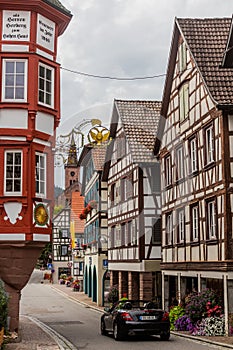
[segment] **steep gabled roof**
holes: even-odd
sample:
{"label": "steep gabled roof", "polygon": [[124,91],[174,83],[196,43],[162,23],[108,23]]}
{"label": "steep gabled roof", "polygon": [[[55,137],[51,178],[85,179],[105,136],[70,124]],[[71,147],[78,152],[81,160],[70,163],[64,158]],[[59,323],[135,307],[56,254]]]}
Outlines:
{"label": "steep gabled roof", "polygon": [[71,12],[67,9],[62,4],[59,0],[43,0],[44,2],[49,4],[51,5],[62,12],[64,12],[66,14],[71,15]]}
{"label": "steep gabled roof", "polygon": [[75,233],[82,234],[84,233],[85,222],[81,220],[80,220],[79,216],[81,213],[84,207],[84,197],[81,196],[80,192],[76,191],[78,192],[72,192],[71,209],[71,220],[74,220],[75,224]]}
{"label": "steep gabled roof", "polygon": [[83,171],[82,186],[81,192],[84,196],[85,190],[86,181],[87,169],[87,165],[90,159],[92,159],[93,165],[93,170],[97,172],[99,172],[103,171],[105,163],[105,159],[107,148],[107,143],[104,143],[98,146],[94,144],[86,144],[83,148],[83,149],[79,158],[79,165],[84,167]]}
{"label": "steep gabled roof", "polygon": [[93,147],[91,151],[92,153],[92,157],[95,171],[102,171],[104,166],[106,152],[107,148],[107,144],[101,144],[103,145]]}
{"label": "steep gabled roof", "polygon": [[157,128],[159,123],[160,117],[161,103],[162,102],[158,101],[118,100],[114,101],[116,109],[122,124],[127,141],[128,141],[133,161],[133,162],[137,163],[146,162],[154,160],[153,150],[157,132]]}
{"label": "steep gabled roof", "polygon": [[233,70],[224,68],[221,65],[226,48],[231,24],[231,18],[207,18],[203,19],[183,18],[176,18],[174,27],[173,36],[168,64],[167,74],[164,91],[162,109],[162,115],[166,116],[171,88],[178,46],[179,33],[182,36],[190,52],[193,59],[197,66],[205,84],[217,106],[226,106],[233,105],[233,91],[232,87],[233,75]]}
{"label": "steep gabled roof", "polygon": [[104,166],[105,158],[107,147],[107,143],[104,143],[98,146],[94,144],[88,144],[84,145],[83,149],[79,158],[78,165],[81,166],[86,166],[90,159],[91,157],[92,159],[95,172],[96,171],[102,171]]}

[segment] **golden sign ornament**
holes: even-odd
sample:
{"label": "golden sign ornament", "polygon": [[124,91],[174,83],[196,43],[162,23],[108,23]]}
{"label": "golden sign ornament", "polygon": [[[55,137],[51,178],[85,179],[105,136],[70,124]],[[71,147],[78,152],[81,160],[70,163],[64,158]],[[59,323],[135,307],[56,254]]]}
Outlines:
{"label": "golden sign ornament", "polygon": [[93,145],[100,145],[105,142],[109,140],[109,143],[111,140],[110,135],[110,131],[105,127],[102,126],[101,124],[102,124],[101,120],[97,119],[92,119],[92,123],[93,127],[90,130],[88,134],[88,141]]}
{"label": "golden sign ornament", "polygon": [[34,218],[37,225],[43,226],[47,224],[48,222],[49,217],[48,212],[44,204],[40,203],[41,204],[37,204],[34,210]]}

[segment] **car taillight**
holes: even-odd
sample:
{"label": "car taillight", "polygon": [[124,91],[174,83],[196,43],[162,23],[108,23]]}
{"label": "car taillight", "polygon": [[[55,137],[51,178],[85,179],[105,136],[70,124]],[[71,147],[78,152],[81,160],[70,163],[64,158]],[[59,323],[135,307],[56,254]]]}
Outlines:
{"label": "car taillight", "polygon": [[168,321],[169,319],[169,314],[170,313],[166,312],[163,314],[162,321]]}
{"label": "car taillight", "polygon": [[125,312],[121,313],[122,318],[126,321],[132,321],[133,319],[129,313],[128,312]]}

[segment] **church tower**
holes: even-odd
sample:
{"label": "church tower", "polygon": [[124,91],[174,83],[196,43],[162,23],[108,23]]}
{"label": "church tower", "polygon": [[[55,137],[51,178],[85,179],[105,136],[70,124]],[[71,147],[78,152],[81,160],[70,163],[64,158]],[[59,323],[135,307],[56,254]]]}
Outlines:
{"label": "church tower", "polygon": [[74,139],[74,135],[72,133],[72,136],[69,150],[68,157],[67,161],[65,165],[65,189],[67,189],[71,186],[76,182],[79,181],[79,172],[80,168],[78,166],[77,152],[76,148],[76,144]]}

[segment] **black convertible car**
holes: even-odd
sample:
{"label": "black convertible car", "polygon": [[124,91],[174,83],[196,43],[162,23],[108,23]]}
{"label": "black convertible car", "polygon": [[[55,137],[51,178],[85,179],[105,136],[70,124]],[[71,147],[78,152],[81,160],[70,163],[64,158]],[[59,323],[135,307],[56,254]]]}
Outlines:
{"label": "black convertible car", "polygon": [[123,302],[119,301],[111,308],[104,308],[105,313],[101,317],[101,334],[106,335],[111,332],[113,335],[115,340],[120,340],[129,335],[143,334],[152,335],[160,335],[161,340],[169,340],[170,334],[170,330],[169,313],[162,310],[156,308],[154,303],[142,300],[128,300]]}

